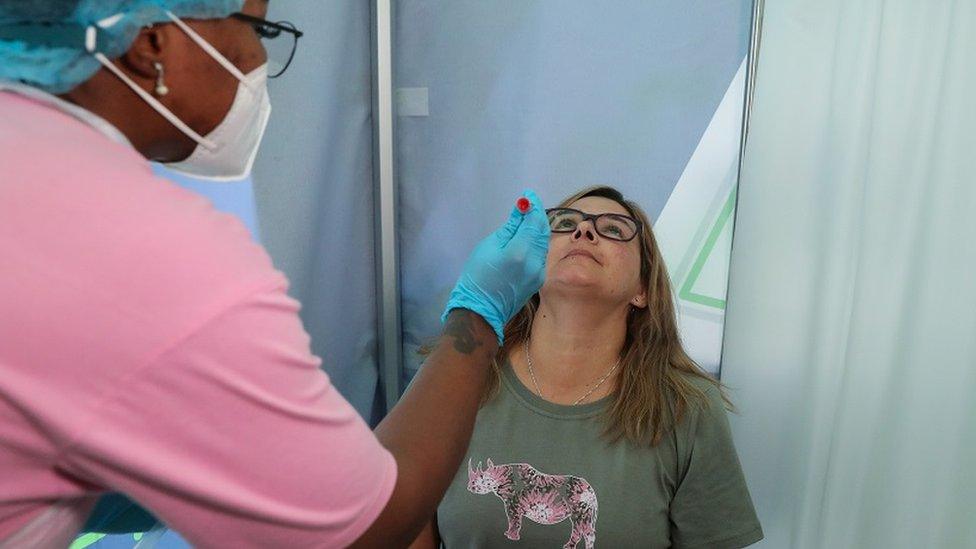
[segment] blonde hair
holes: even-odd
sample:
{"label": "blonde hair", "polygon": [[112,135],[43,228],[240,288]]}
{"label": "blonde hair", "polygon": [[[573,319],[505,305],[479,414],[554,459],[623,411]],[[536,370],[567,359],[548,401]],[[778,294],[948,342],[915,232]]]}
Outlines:
{"label": "blonde hair", "polygon": [[[705,406],[705,393],[691,381],[697,378],[716,386],[728,407],[732,405],[725,396],[721,384],[698,366],[684,351],[679,336],[669,276],[646,214],[636,203],[625,199],[619,191],[609,186],[595,186],[580,191],[562,201],[558,207],[566,207],[584,197],[601,197],[617,202],[633,217],[639,220],[642,227],[638,238],[641,254],[640,279],[646,290],[647,308],[631,308],[627,322],[627,332],[622,352],[618,380],[612,392],[612,403],[605,413],[605,434],[612,442],[624,438],[638,445],[654,446],[681,421],[690,406]],[[500,369],[510,354],[528,338],[540,299],[537,293],[504,327],[504,344],[496,355],[483,401],[487,402],[497,393],[500,383]]]}

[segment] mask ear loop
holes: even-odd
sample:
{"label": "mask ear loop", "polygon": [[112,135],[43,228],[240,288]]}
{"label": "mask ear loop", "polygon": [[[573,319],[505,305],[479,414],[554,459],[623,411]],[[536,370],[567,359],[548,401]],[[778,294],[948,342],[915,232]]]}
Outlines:
{"label": "mask ear loop", "polygon": [[236,77],[237,79],[250,89],[249,84],[243,73],[232,63],[215,48],[188,25],[178,17],[170,11],[166,10],[165,14],[200,47],[226,70]]}
{"label": "mask ear loop", "polygon": [[86,50],[105,67],[122,81],[163,117],[183,133],[196,142],[207,149],[212,150],[216,149],[216,144],[200,135],[186,124],[154,97],[135,83],[102,53],[97,51],[97,37],[98,29],[113,25],[120,19],[117,15],[98,22],[97,26],[93,25],[86,28],[85,44]]}

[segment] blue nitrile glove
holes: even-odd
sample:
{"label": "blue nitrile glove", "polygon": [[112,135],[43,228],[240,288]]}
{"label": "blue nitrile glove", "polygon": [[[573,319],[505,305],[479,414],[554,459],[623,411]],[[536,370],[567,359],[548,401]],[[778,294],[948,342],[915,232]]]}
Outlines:
{"label": "blue nitrile glove", "polygon": [[445,322],[450,311],[457,308],[468,309],[480,315],[495,331],[502,346],[504,326],[540,288],[544,279],[546,258],[549,244],[550,230],[548,218],[538,197],[531,189],[522,194],[530,200],[531,209],[524,215],[514,206],[507,222],[477,245],[464,266],[462,274],[451,294],[441,319]]}

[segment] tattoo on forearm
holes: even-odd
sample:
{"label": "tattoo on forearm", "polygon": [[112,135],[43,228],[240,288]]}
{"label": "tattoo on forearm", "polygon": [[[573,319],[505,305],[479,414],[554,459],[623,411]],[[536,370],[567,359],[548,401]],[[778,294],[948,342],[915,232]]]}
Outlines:
{"label": "tattoo on forearm", "polygon": [[473,324],[472,313],[465,311],[453,313],[449,316],[444,331],[444,335],[452,338],[454,350],[462,354],[470,355],[475,352],[478,348],[483,346],[483,342],[476,336]]}

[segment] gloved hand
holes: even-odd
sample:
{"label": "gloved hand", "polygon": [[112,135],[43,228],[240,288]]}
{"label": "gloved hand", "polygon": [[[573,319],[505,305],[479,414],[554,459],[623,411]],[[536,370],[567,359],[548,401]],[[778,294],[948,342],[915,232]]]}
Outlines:
{"label": "gloved hand", "polygon": [[539,289],[543,282],[550,235],[550,226],[540,199],[533,191],[528,190],[523,194],[531,203],[531,209],[524,215],[514,206],[506,223],[479,243],[467,260],[460,277],[451,294],[441,319],[443,324],[451,310],[458,308],[468,309],[480,315],[492,326],[498,338],[499,346],[503,343],[504,326]]}

